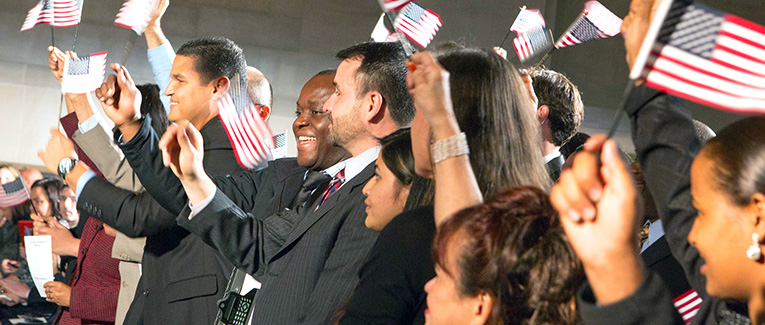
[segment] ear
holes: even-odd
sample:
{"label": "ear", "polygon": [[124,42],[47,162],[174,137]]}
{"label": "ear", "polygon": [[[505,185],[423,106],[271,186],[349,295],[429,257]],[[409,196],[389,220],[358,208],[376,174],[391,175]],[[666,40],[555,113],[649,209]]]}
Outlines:
{"label": "ear", "polygon": [[381,120],[384,116],[384,112],[383,105],[384,101],[382,95],[377,91],[369,91],[365,96],[365,113],[364,120],[368,122],[376,122]]}
{"label": "ear", "polygon": [[751,216],[750,223],[753,227],[755,233],[759,234],[761,242],[765,240],[765,195],[761,193],[756,193],[751,196],[750,201],[750,211],[753,212]]}
{"label": "ear", "polygon": [[260,116],[264,121],[268,121],[268,120],[270,116],[271,109],[270,107],[266,105],[262,105],[261,107],[260,105]]}
{"label": "ear", "polygon": [[221,95],[225,94],[228,90],[230,86],[230,81],[227,77],[223,76],[211,81],[211,83],[213,87],[213,94],[220,95]]}
{"label": "ear", "polygon": [[475,308],[473,312],[473,316],[471,321],[471,325],[481,325],[486,324],[491,315],[493,307],[494,302],[492,298],[487,292],[483,291],[475,297]]}
{"label": "ear", "polygon": [[537,110],[537,117],[540,124],[540,125],[545,123],[549,115],[549,107],[546,105],[541,105]]}

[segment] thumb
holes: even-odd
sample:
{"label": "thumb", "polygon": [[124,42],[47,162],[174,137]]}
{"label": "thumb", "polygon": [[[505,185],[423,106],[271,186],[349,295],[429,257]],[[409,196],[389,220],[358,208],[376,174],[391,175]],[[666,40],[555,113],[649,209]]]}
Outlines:
{"label": "thumb", "polygon": [[607,140],[603,145],[601,153],[601,161],[605,170],[605,175],[607,186],[611,187],[612,186],[619,189],[629,189],[632,185],[632,179],[628,171],[617,146],[614,140]]}
{"label": "thumb", "polygon": [[192,143],[188,133],[189,132],[187,128],[184,128],[179,130],[178,135],[178,141],[181,151],[187,151],[187,152],[195,149]]}

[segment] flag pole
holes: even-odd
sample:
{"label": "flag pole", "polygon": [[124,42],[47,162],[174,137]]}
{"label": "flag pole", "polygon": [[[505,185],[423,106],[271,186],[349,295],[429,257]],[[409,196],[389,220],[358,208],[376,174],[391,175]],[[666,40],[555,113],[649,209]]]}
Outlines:
{"label": "flag pole", "polygon": [[540,68],[549,57],[552,52],[558,48],[556,46],[555,48],[554,38],[551,30],[548,29],[548,33],[547,33],[553,45],[545,54],[538,63],[534,65],[534,69]]}
{"label": "flag pole", "polygon": [[624,93],[614,118],[614,120],[608,132],[606,140],[613,138],[620,123],[626,107],[628,97],[632,91],[635,87],[636,80],[630,78],[627,85],[625,88]]}
{"label": "flag pole", "polygon": [[29,191],[29,189],[27,189],[27,185],[25,183],[24,184],[22,179],[22,181],[23,187],[31,206],[36,215],[41,216],[36,209],[32,201]]}
{"label": "flag pole", "polygon": [[416,51],[408,41],[405,35],[395,28],[395,24],[394,23],[395,19],[394,12],[388,11],[385,8],[383,0],[378,0],[378,3],[392,27],[394,32],[397,34],[399,41],[405,51],[405,55],[408,59],[411,55]]}
{"label": "flag pole", "polygon": [[128,30],[129,34],[127,42],[124,51],[122,59],[120,63],[121,66],[124,66],[127,60],[138,37],[137,33],[136,33],[132,30]]}
{"label": "flag pole", "polygon": [[50,26],[51,34],[51,46],[55,47],[55,42],[54,31],[54,27],[52,25],[48,25]]}
{"label": "flag pole", "polygon": [[[515,19],[512,25],[511,23],[511,25],[503,39],[499,46],[501,49],[504,43],[507,39],[512,31],[513,26],[515,23]],[[526,8],[526,6],[525,5],[520,8],[522,13]],[[516,19],[517,21],[517,18]]]}

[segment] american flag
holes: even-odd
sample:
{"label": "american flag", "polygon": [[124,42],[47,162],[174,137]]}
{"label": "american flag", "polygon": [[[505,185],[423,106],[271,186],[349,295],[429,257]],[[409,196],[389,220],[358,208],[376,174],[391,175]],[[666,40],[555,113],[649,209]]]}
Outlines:
{"label": "american flag", "polygon": [[620,33],[622,20],[596,0],[585,1],[583,12],[580,15],[555,44],[555,48],[560,48],[589,41],[615,36]]}
{"label": "american flag", "polygon": [[287,156],[287,136],[286,132],[284,133],[278,134],[274,136],[275,147],[272,151],[273,158],[276,159],[283,158]]}
{"label": "american flag", "polygon": [[394,28],[405,35],[423,48],[426,48],[442,24],[440,17],[435,13],[414,2],[410,2],[399,14],[394,23]]}
{"label": "american flag", "polygon": [[384,23],[385,15],[386,14],[382,14],[379,19],[372,32],[370,38],[375,42],[394,42],[398,41],[398,34],[390,32]]}
{"label": "american flag", "polygon": [[644,78],[647,85],[661,91],[706,105],[738,113],[765,113],[765,27],[726,13],[702,5],[676,1],[671,5],[667,4],[658,9],[656,16],[642,46],[630,77],[634,79]]}
{"label": "american flag", "polygon": [[539,29],[542,29],[546,27],[545,21],[539,10],[533,9],[528,9],[527,10],[525,6],[521,7],[518,15],[511,27],[510,30],[518,34],[523,34],[533,32]]}
{"label": "american flag", "polygon": [[271,153],[274,147],[274,138],[270,129],[266,123],[260,116],[260,111],[258,106],[252,103],[239,115],[232,99],[227,93],[217,100],[216,104],[218,109],[220,118],[232,145],[238,162],[242,168],[253,169],[272,159]]}
{"label": "american flag", "polygon": [[513,41],[513,45],[519,58],[522,62],[536,54],[540,51],[551,46],[552,44],[546,28],[532,30],[528,33],[519,34]]}
{"label": "american flag", "polygon": [[106,58],[107,52],[100,52],[98,53],[92,53],[90,56],[73,59],[67,57],[64,63],[64,72],[61,85],[62,93],[75,94],[82,94],[90,92],[101,86],[104,77],[106,64]]}
{"label": "american flag", "polygon": [[690,324],[694,316],[698,313],[702,300],[698,295],[695,290],[691,289],[690,290],[672,300],[675,307],[678,311],[686,324]]}
{"label": "american flag", "polygon": [[380,0],[383,8],[386,12],[395,11],[399,10],[400,9],[407,5],[411,0]]}
{"label": "american flag", "polygon": [[81,15],[81,7],[78,0],[41,0],[36,6],[29,10],[28,14],[21,28],[21,31],[29,30],[38,24],[49,24],[54,27],[68,27],[77,25],[80,21]]}
{"label": "american flag", "polygon": [[25,188],[25,186],[20,176],[13,181],[0,185],[0,207],[10,207],[19,205],[26,202],[29,198]]}
{"label": "american flag", "polygon": [[120,9],[115,19],[115,25],[134,30],[139,35],[143,34],[144,30],[148,23],[151,17],[151,13],[156,5],[156,0],[126,0]]}

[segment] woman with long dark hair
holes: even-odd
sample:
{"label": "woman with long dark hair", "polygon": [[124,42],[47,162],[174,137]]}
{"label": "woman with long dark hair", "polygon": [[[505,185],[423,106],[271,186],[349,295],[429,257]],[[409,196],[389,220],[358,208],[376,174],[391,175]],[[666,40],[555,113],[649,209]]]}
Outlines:
{"label": "woman with long dark hair", "polygon": [[436,60],[428,51],[411,56],[413,68],[407,79],[417,110],[411,129],[412,144],[416,174],[435,181],[434,205],[413,209],[395,217],[381,232],[360,272],[360,281],[341,320],[340,324],[371,323],[424,323],[425,297],[424,284],[435,276],[431,248],[436,226],[459,210],[482,202],[483,197],[490,197],[514,187],[526,185],[547,189],[551,185],[542,160],[542,152],[539,142],[539,129],[531,102],[515,67],[492,51],[469,49],[458,49],[447,52]]}

